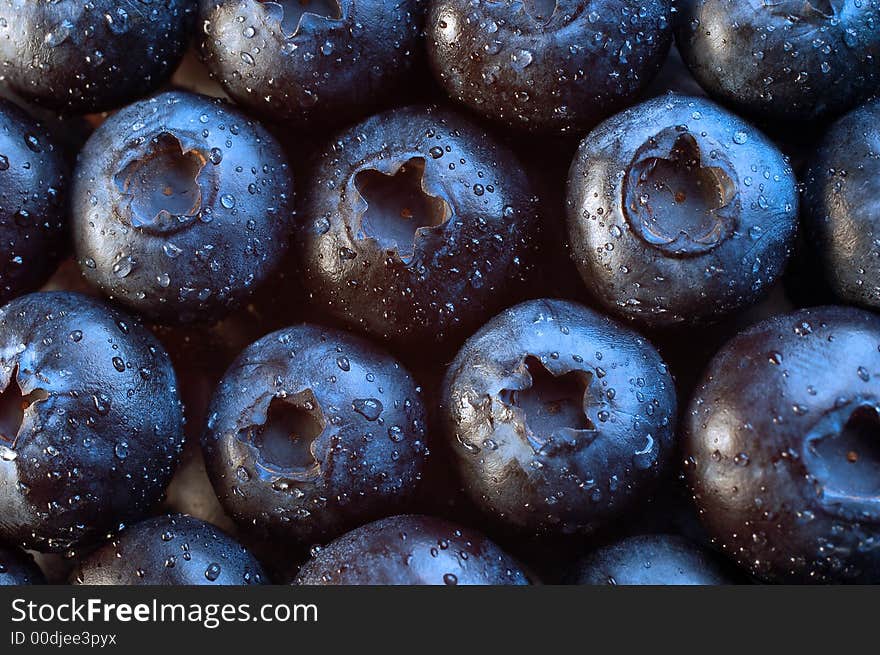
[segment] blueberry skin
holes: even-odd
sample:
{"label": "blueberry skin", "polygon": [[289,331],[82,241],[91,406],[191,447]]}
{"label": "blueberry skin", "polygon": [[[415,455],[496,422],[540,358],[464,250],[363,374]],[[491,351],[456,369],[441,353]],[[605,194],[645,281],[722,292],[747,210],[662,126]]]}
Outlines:
{"label": "blueberry skin", "polygon": [[300,585],[377,585],[381,586],[404,585],[528,585],[531,581],[518,562],[480,533],[437,518],[410,515],[390,517],[355,529],[317,551],[301,569],[293,584]]}
{"label": "blueberry skin", "polygon": [[0,546],[0,586],[16,586],[46,584],[45,577],[30,555],[16,548]]}
{"label": "blueberry skin", "polygon": [[[398,361],[363,339],[316,326],[300,325],[269,334],[246,349],[230,367],[213,396],[203,443],[208,474],[223,505],[242,528],[307,546],[333,538],[358,525],[395,512],[412,501],[428,455],[425,437],[426,416],[420,389]],[[296,446],[287,440],[297,434]]]}
{"label": "blueberry skin", "polygon": [[96,130],[80,155],[73,186],[72,215],[76,256],[87,279],[113,300],[156,321],[174,323],[211,322],[239,307],[255,288],[278,268],[288,248],[294,186],[286,157],[277,141],[263,128],[226,103],[188,92],[170,92],[134,104],[113,115]]}
{"label": "blueberry skin", "polygon": [[685,421],[684,450],[689,480],[704,523],[716,544],[753,575],[771,582],[880,582],[880,551],[871,546],[880,540],[880,457],[877,439],[880,415],[880,316],[852,308],[827,306],[774,317],[743,332],[728,343],[714,359],[692,401]]}
{"label": "blueberry skin", "polygon": [[95,539],[122,521],[139,517],[160,499],[179,457],[183,442],[182,413],[173,369],[165,351],[146,329],[123,313],[86,296],[68,292],[44,292],[23,296],[0,308],[0,386],[3,390],[0,435],[0,539],[45,552],[63,552]]}
{"label": "blueberry skin", "polygon": [[50,2],[35,2],[31,0],[1,0],[0,6],[0,76],[17,93],[28,100],[60,112],[83,113],[106,111],[123,105],[158,89],[168,80],[182,58],[195,22],[197,8],[194,0],[155,0],[147,4],[140,0],[57,0]]}
{"label": "blueberry skin", "polygon": [[71,576],[71,583],[78,585],[162,585],[185,586],[203,585],[236,586],[269,583],[262,566],[250,552],[217,527],[187,515],[175,514],[151,518],[125,528],[117,535],[78,563]]}
{"label": "blueberry skin", "polygon": [[35,121],[11,103],[0,100],[0,304],[4,304],[15,297],[37,289],[52,275],[66,247],[67,231],[67,202],[69,175],[62,151],[42,124]]}
{"label": "blueberry skin", "polygon": [[300,226],[296,233],[296,255],[303,269],[303,282],[312,299],[333,317],[405,350],[454,343],[502,308],[525,297],[533,276],[539,241],[538,201],[532,186],[513,154],[475,125],[453,113],[434,107],[408,107],[377,115],[341,134],[319,159],[298,212]]}
{"label": "blueberry skin", "polygon": [[202,58],[214,77],[238,104],[266,119],[296,127],[339,126],[367,115],[418,81],[422,72],[423,50],[421,39],[426,0],[315,0],[309,3],[292,0],[257,2],[250,0],[200,0],[200,14],[205,34],[201,41]]}
{"label": "blueberry skin", "polygon": [[534,300],[516,306],[495,317],[468,340],[447,371],[443,388],[441,415],[447,440],[466,490],[475,503],[501,524],[526,533],[588,534],[608,525],[647,496],[672,463],[676,413],[676,396],[673,380],[656,350],[638,334],[581,305],[563,300]]}
{"label": "blueberry skin", "polygon": [[632,102],[658,72],[672,44],[671,0],[606,0],[588,3],[577,0],[433,0],[429,10],[426,33],[430,64],[439,82],[453,98],[483,115],[520,130],[563,132],[588,128]]}
{"label": "blueberry skin", "polygon": [[816,263],[833,293],[845,302],[876,309],[880,308],[880,265],[877,242],[880,237],[880,126],[880,100],[875,100],[852,112],[834,124],[826,134],[814,157],[804,179],[804,214],[808,239],[813,255],[811,261]]}
{"label": "blueberry skin", "polygon": [[788,161],[766,137],[750,125],[706,99],[672,94],[635,106],[607,120],[583,140],[570,169],[567,193],[567,217],[572,254],[587,288],[604,310],[652,328],[709,322],[756,302],[781,274],[790,255],[796,233],[799,201],[795,176]]}
{"label": "blueberry skin", "polygon": [[579,585],[670,586],[700,586],[734,584],[724,568],[711,553],[681,537],[672,535],[641,535],[628,538],[595,551],[578,564],[571,583]]}
{"label": "blueberry skin", "polygon": [[704,89],[717,99],[740,113],[775,122],[814,122],[832,118],[852,108],[880,87],[880,2],[876,0],[782,0],[770,3],[759,0],[680,0],[676,22],[676,40],[685,62]]}

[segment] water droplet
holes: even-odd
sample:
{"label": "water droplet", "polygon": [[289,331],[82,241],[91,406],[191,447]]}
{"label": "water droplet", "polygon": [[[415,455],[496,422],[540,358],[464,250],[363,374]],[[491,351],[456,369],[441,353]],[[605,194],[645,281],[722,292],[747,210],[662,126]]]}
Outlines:
{"label": "water droplet", "polygon": [[109,413],[111,406],[111,402],[110,397],[103,393],[93,396],[93,402],[96,410],[101,416],[106,415]]}
{"label": "water droplet", "polygon": [[114,275],[119,278],[124,278],[131,274],[137,264],[131,256],[123,256],[113,265],[112,270]]}
{"label": "water droplet", "polygon": [[363,416],[370,421],[375,421],[381,414],[383,410],[383,405],[378,399],[372,398],[368,398],[366,399],[355,399],[353,402],[353,407],[354,411]]}
{"label": "water droplet", "polygon": [[34,152],[38,154],[42,152],[42,147],[38,138],[33,135],[29,134],[25,136],[25,142],[28,148]]}
{"label": "water droplet", "polygon": [[64,21],[48,32],[44,38],[44,42],[48,47],[53,48],[58,46],[65,42],[69,38],[72,31],[75,27],[73,23],[69,20],[64,20]]}
{"label": "water droplet", "polygon": [[212,582],[216,581],[219,577],[221,572],[221,566],[216,563],[212,563],[206,568],[205,575],[206,579]]}
{"label": "water droplet", "polygon": [[114,453],[116,457],[122,460],[126,459],[128,455],[128,444],[125,442],[121,442],[116,445],[114,449]]}
{"label": "water droplet", "polygon": [[178,247],[172,243],[168,242],[163,245],[163,251],[167,257],[173,259],[179,256],[183,252],[181,248]]}
{"label": "water droplet", "polygon": [[315,221],[314,225],[316,234],[320,235],[324,235],[330,230],[331,224],[328,218],[322,217]]}

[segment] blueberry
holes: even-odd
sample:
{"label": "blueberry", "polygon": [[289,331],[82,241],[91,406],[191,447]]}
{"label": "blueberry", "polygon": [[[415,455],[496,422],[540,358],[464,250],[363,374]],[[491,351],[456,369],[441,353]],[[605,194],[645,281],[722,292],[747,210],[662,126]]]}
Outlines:
{"label": "blueberry", "polygon": [[701,85],[714,97],[742,113],[775,122],[815,122],[845,112],[880,87],[880,2],[876,0],[778,0],[773,2],[749,0],[679,0],[676,30],[677,43],[685,61]]}
{"label": "blueberry", "polygon": [[153,336],[130,317],[91,298],[70,292],[43,292],[20,297],[0,309],[0,514],[0,539],[42,551],[63,552],[96,538],[119,522],[140,516],[160,499],[175,467],[183,441],[182,414],[174,372],[167,356]]}
{"label": "blueberry", "polygon": [[526,585],[530,583],[529,577],[518,563],[480,533],[455,525],[444,520],[423,516],[394,516],[360,527],[316,551],[312,559],[303,566],[294,583],[301,585]]}
{"label": "blueberry", "polygon": [[208,68],[234,100],[248,110],[285,125],[313,128],[317,125],[340,125],[364,116],[417,83],[423,59],[421,37],[424,19],[424,0],[262,0],[247,2],[236,0],[200,0],[200,8],[205,34],[201,42],[201,53]]}
{"label": "blueberry", "polygon": [[203,442],[208,472],[223,504],[242,527],[306,545],[333,538],[356,526],[396,511],[411,502],[426,460],[425,415],[419,388],[399,362],[363,339],[304,324],[272,333],[246,349],[228,370],[214,395]]}
{"label": "blueberry", "polygon": [[0,545],[0,586],[13,586],[45,584],[45,577],[30,555],[16,548]]}
{"label": "blueberry", "polygon": [[4,0],[0,9],[0,61],[4,62],[2,79],[27,100],[63,112],[84,113],[110,110],[158,89],[166,82],[182,58],[195,20],[196,8],[192,0],[157,0],[145,5],[144,0],[55,0],[51,2],[27,0]]}
{"label": "blueberry", "polygon": [[582,585],[652,585],[720,585],[733,583],[726,569],[713,554],[681,537],[670,535],[641,535],[628,538],[595,551],[577,565],[572,583]]}
{"label": "blueberry", "polygon": [[685,453],[689,478],[703,520],[714,540],[739,564],[764,580],[787,582],[880,582],[880,551],[872,547],[880,538],[880,357],[880,317],[862,310],[829,306],[773,317],[743,332],[728,343],[714,359],[690,405],[685,427]]}
{"label": "blueberry", "polygon": [[469,339],[448,370],[444,384],[442,417],[455,462],[472,499],[497,521],[521,531],[544,533],[589,533],[606,526],[647,496],[671,463],[677,403],[673,381],[657,351],[642,337],[584,306],[561,300],[535,300],[518,305],[494,318]]}
{"label": "blueberry", "polygon": [[62,153],[43,125],[33,120],[11,103],[0,101],[0,305],[17,296],[35,290],[49,278],[65,250],[67,234],[67,202],[68,172]]}
{"label": "blueberry", "polygon": [[798,211],[797,183],[788,161],[758,130],[708,100],[672,94],[642,103],[607,120],[583,140],[570,170],[567,197],[567,213],[572,252],[586,286],[604,309],[652,328],[710,321],[756,302],[783,271],[795,237]]}
{"label": "blueberry", "polygon": [[230,105],[188,92],[170,92],[133,104],[112,116],[97,129],[81,153],[73,187],[73,227],[77,256],[86,278],[114,300],[153,319],[165,322],[206,322],[219,318],[241,305],[254,289],[278,268],[287,249],[292,213],[292,181],[285,155],[270,134]]}
{"label": "blueberry", "polygon": [[298,212],[297,254],[304,271],[303,283],[314,300],[335,317],[407,350],[457,341],[503,307],[523,297],[533,273],[538,240],[537,200],[530,182],[513,155],[482,130],[456,114],[435,108],[411,107],[380,114],[345,132],[320,157]]}
{"label": "blueberry", "polygon": [[839,120],[826,134],[805,177],[805,216],[811,251],[810,264],[815,267],[817,262],[831,290],[843,301],[880,310],[880,201],[880,100],[875,100]]}
{"label": "blueberry", "polygon": [[215,526],[185,515],[167,515],[149,519],[125,528],[117,535],[78,563],[71,577],[75,585],[167,585],[190,586],[197,585],[240,585],[263,584],[268,582],[260,564],[249,551]]}
{"label": "blueberry", "polygon": [[632,102],[660,69],[672,40],[671,4],[670,0],[609,0],[587,3],[576,0],[517,0],[499,3],[495,0],[433,0],[429,10],[427,33],[429,60],[438,80],[453,98],[486,116],[514,128],[541,131],[566,131],[587,128]]}

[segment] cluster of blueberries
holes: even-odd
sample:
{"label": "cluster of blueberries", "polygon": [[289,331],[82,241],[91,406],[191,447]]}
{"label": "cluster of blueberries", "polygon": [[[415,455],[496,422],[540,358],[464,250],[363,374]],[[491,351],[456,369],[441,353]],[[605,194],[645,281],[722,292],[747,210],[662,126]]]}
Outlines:
{"label": "cluster of blueberries", "polygon": [[880,116],[880,0],[0,0],[0,448],[0,583],[151,584],[675,584],[880,582]]}

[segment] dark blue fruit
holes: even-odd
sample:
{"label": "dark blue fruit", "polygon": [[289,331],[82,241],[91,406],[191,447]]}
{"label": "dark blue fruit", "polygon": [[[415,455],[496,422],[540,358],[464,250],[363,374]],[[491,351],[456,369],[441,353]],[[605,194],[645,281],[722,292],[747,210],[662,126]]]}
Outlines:
{"label": "dark blue fruit", "polygon": [[457,468],[473,501],[501,524],[529,533],[591,533],[623,517],[628,510],[645,501],[672,462],[676,411],[674,382],[656,350],[642,336],[579,304],[557,300],[534,300],[516,306],[495,317],[469,339],[448,369],[444,385],[441,414]]}
{"label": "dark blue fruit", "polygon": [[413,498],[428,455],[425,431],[426,417],[419,387],[398,361],[363,339],[305,324],[273,333],[249,346],[229,368],[213,397],[203,441],[207,469],[221,502],[244,529],[309,546],[335,537],[356,526],[407,507]]}
{"label": "dark blue fruit", "polygon": [[518,563],[480,533],[453,524],[443,520],[424,516],[396,516],[363,526],[316,550],[312,559],[303,566],[294,583],[304,585],[525,585],[530,583],[529,577]]}
{"label": "dark blue fruit", "polygon": [[715,98],[738,111],[756,118],[782,123],[819,121],[843,113],[880,88],[880,0],[678,0],[677,43],[686,63],[703,88]]}
{"label": "dark blue fruit", "polygon": [[571,580],[572,584],[587,585],[621,585],[625,586],[644,585],[720,585],[733,583],[725,568],[713,554],[681,537],[670,535],[642,535],[628,538],[597,550],[579,563]]}
{"label": "dark blue fruit", "polygon": [[0,546],[0,586],[13,586],[45,584],[45,577],[30,555],[16,548]]}
{"label": "dark blue fruit", "polygon": [[83,585],[175,585],[182,586],[205,585],[244,585],[269,583],[260,564],[250,552],[215,526],[185,515],[168,515],[149,519],[123,529],[105,544],[79,562],[71,577],[74,584]]}
{"label": "dark blue fruit", "polygon": [[211,73],[238,104],[262,117],[284,124],[312,128],[316,125],[340,125],[368,114],[402,94],[422,76],[423,48],[421,41],[425,0],[200,0],[200,12],[204,33],[201,43],[202,56]]}
{"label": "dark blue fruit", "polygon": [[843,301],[873,309],[880,309],[880,100],[876,100],[843,117],[827,132],[812,161],[804,182],[804,203],[807,238],[810,254],[807,264],[818,268],[833,293]]}
{"label": "dark blue fruit", "polygon": [[182,414],[174,372],[165,351],[148,331],[128,316],[89,297],[70,292],[46,292],[22,296],[0,309],[0,515],[0,539],[42,551],[63,552],[95,539],[122,521],[139,518],[160,499],[179,457],[183,441]]}
{"label": "dark blue fruit", "polygon": [[500,309],[522,298],[534,273],[535,253],[538,247],[538,203],[532,186],[513,154],[478,127],[457,115],[437,108],[411,107],[380,114],[341,134],[319,159],[298,212],[297,254],[304,273],[303,281],[314,302],[334,317],[402,348],[423,350],[434,344],[454,344]]}
{"label": "dark blue fruit", "polygon": [[192,0],[1,0],[0,9],[0,78],[27,100],[63,112],[86,113],[113,109],[158,89],[167,81],[182,58],[196,17],[196,6]]}
{"label": "dark blue fruit", "polygon": [[797,181],[787,160],[761,132],[706,99],[671,94],[639,104],[605,121],[583,140],[568,175],[567,210],[571,250],[586,287],[604,309],[652,328],[711,321],[756,302],[784,270],[796,232],[798,208]]}
{"label": "dark blue fruit", "polygon": [[0,101],[0,305],[19,295],[35,290],[50,277],[66,248],[68,172],[63,155],[43,125],[34,121],[11,103]]}
{"label": "dark blue fruit", "polygon": [[453,98],[482,114],[515,129],[563,132],[588,128],[635,100],[659,70],[669,50],[673,30],[670,0],[607,0],[588,2],[571,0],[432,0],[427,21],[427,40],[430,62],[439,82]]}
{"label": "dark blue fruit", "polygon": [[786,582],[880,582],[880,370],[880,316],[852,308],[822,307],[770,318],[732,339],[713,360],[691,403],[685,426],[685,455],[689,477],[702,519],[715,542],[745,569],[764,580]]}
{"label": "dark blue fruit", "polygon": [[277,269],[287,249],[292,215],[292,180],[285,155],[270,134],[230,105],[192,93],[170,92],[133,104],[112,116],[96,130],[80,155],[72,195],[73,230],[78,260],[87,279],[114,300],[153,319],[165,322],[210,322],[240,306],[253,290]]}

